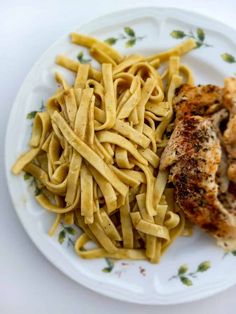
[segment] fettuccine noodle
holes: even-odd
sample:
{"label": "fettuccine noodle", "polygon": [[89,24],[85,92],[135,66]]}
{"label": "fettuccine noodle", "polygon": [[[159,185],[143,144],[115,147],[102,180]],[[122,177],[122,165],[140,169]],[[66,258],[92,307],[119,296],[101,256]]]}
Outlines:
{"label": "fettuccine noodle", "polygon": [[[92,57],[102,65],[99,71],[88,64],[82,64],[65,56],[60,55],[56,59],[57,64],[75,73],[74,83],[71,87],[60,73],[55,73],[55,80],[61,87],[48,99],[45,111],[37,113],[35,117],[28,152],[21,155],[12,168],[12,172],[16,175],[23,171],[33,176],[37,185],[41,187],[40,194],[36,196],[37,202],[48,211],[55,213],[55,220],[49,231],[50,236],[54,235],[61,222],[77,225],[82,231],[75,242],[75,251],[80,257],[88,259],[102,257],[108,257],[116,259],[147,259],[154,263],[159,262],[161,256],[180,233],[186,232],[184,217],[180,211],[176,210],[173,195],[173,189],[167,187],[169,172],[159,170],[159,159],[168,139],[166,132],[173,119],[172,99],[176,88],[185,81],[193,85],[193,76],[190,69],[181,63],[180,57],[195,47],[195,41],[190,39],[175,47],[149,57],[138,55],[123,56],[107,44],[89,36],[72,33],[71,38],[72,43],[87,47]],[[91,240],[97,247],[89,250],[88,244]],[[160,74],[159,69],[162,64],[166,67]]]}

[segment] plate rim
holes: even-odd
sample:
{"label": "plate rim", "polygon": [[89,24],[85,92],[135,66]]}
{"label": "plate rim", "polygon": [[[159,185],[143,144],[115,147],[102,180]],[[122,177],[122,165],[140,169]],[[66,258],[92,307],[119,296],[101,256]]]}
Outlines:
{"label": "plate rim", "polygon": [[[236,282],[230,282],[221,288],[219,287],[212,291],[205,291],[204,294],[194,294],[186,300],[175,300],[172,302],[170,297],[170,302],[147,298],[143,299],[126,297],[122,294],[114,293],[112,289],[101,289],[102,286],[99,287],[99,283],[93,286],[89,286],[91,281],[96,282],[92,279],[87,277],[87,276],[80,272],[81,277],[80,280],[73,278],[72,274],[64,267],[54,259],[52,255],[44,250],[43,245],[38,242],[37,237],[31,229],[27,227],[27,223],[24,219],[23,215],[17,206],[14,202],[14,192],[11,186],[11,180],[9,168],[7,162],[7,152],[11,129],[10,127],[14,119],[14,111],[16,110],[18,101],[25,87],[26,83],[34,71],[37,66],[44,58],[51,49],[68,36],[68,32],[65,33],[52,43],[41,55],[33,65],[24,79],[16,95],[11,108],[7,124],[4,149],[4,159],[5,173],[7,180],[7,185],[13,207],[25,231],[31,240],[45,258],[64,274],[72,280],[97,293],[118,300],[124,301],[135,304],[165,305],[176,304],[181,304],[204,299],[221,292],[231,287],[236,284]],[[165,13],[169,11],[176,12],[179,14],[191,14],[191,16],[209,21],[229,30],[236,35],[236,29],[216,19],[204,14],[198,13],[188,10],[173,7],[143,6],[125,9],[121,10],[113,11],[107,14],[101,15],[82,24],[79,24],[71,28],[74,30],[90,28],[93,28],[93,24],[98,24],[98,22],[104,19],[110,19],[117,16],[119,14],[134,15],[140,11],[147,12],[147,17],[149,12],[161,11]],[[107,283],[101,283],[105,285]]]}

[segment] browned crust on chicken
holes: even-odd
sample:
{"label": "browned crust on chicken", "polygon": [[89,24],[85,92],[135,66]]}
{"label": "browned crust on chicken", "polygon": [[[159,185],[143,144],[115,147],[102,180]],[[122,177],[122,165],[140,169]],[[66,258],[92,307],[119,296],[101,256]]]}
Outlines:
{"label": "browned crust on chicken", "polygon": [[228,109],[231,114],[235,115],[236,113],[236,79],[231,77],[224,79],[223,97],[224,106]]}
{"label": "browned crust on chicken", "polygon": [[229,161],[228,175],[229,179],[235,183],[236,183],[236,79],[234,78],[227,78],[226,80],[225,78],[224,95],[224,103],[225,107],[229,110],[230,114],[230,116],[227,127],[224,133],[224,142],[228,153]]}
{"label": "browned crust on chicken", "polygon": [[[216,86],[211,85],[192,87],[194,86],[184,85],[176,91],[176,96],[174,100],[174,106],[176,114],[176,126],[167,146],[162,155],[160,164],[161,170],[170,167],[170,181],[172,181],[175,187],[176,200],[180,207],[188,218],[193,222],[216,237],[227,250],[236,249],[236,184],[229,181],[227,175],[231,169],[235,166],[232,150],[236,149],[236,132],[232,134],[234,119],[236,115],[236,79],[233,86],[230,79],[230,93],[228,88],[224,89]],[[226,121],[229,120],[228,124],[224,122],[224,129],[227,125],[226,131],[222,130],[221,123]],[[223,105],[226,98],[227,105]],[[229,134],[231,137],[231,142],[229,139]],[[228,169],[229,162],[231,163]]]}
{"label": "browned crust on chicken", "polygon": [[181,119],[189,115],[207,115],[211,114],[222,106],[223,92],[222,88],[213,85],[197,86],[193,86],[185,84],[176,89],[175,93],[176,97],[175,97],[173,102],[176,112],[176,116],[177,120]]}
{"label": "browned crust on chicken", "polygon": [[[198,116],[192,116],[179,122],[168,144],[168,147],[162,155],[160,167],[163,169],[171,165],[170,180],[175,184],[175,190],[176,200],[179,206],[183,209],[186,216],[192,221],[207,231],[214,234],[217,237],[229,237],[236,236],[236,226],[229,231],[230,218],[229,215],[217,198],[218,191],[218,187],[216,183],[216,174],[221,158],[221,150],[219,141],[211,121]],[[174,147],[175,155],[172,154]]]}

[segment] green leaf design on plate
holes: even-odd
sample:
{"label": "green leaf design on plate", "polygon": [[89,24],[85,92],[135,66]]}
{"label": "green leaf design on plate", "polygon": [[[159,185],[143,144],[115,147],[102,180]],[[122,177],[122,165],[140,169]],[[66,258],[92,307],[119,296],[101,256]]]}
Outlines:
{"label": "green leaf design on plate", "polygon": [[231,255],[236,256],[236,250],[230,252],[233,254]]}
{"label": "green leaf design on plate", "polygon": [[202,262],[202,263],[198,265],[197,272],[204,272],[208,270],[211,266],[211,265],[210,261],[204,261],[206,262]]}
{"label": "green leaf design on plate", "polygon": [[104,42],[110,45],[112,45],[116,44],[116,43],[118,39],[113,37],[109,37],[111,38],[107,38]]}
{"label": "green leaf design on plate", "polygon": [[205,261],[201,263],[200,263],[197,268],[194,272],[190,272],[188,271],[189,269],[188,265],[184,264],[179,267],[178,270],[177,275],[175,275],[169,278],[169,281],[173,279],[177,279],[178,278],[184,285],[188,286],[192,286],[193,284],[192,278],[197,278],[197,274],[200,273],[202,273],[208,270],[211,266],[211,262],[209,261]]}
{"label": "green leaf design on plate", "polygon": [[40,112],[44,111],[45,107],[44,105],[44,101],[42,99],[40,108],[39,110],[35,110],[28,113],[26,117],[26,118],[30,120],[34,119],[37,113]]}
{"label": "green leaf design on plate", "polygon": [[126,48],[129,48],[134,46],[136,42],[136,41],[135,37],[134,39],[131,39],[126,42],[125,45]]}
{"label": "green leaf design on plate", "polygon": [[45,110],[45,107],[43,99],[41,102],[41,106],[39,111],[42,112]]}
{"label": "green leaf design on plate", "polygon": [[110,37],[104,40],[104,42],[112,46],[113,45],[115,45],[118,41],[122,41],[125,40],[125,46],[126,48],[133,47],[137,41],[141,41],[146,36],[137,36],[134,30],[130,27],[127,26],[123,28],[124,32],[114,37]]}
{"label": "green leaf design on plate", "polygon": [[236,61],[235,57],[232,55],[228,53],[223,53],[222,55],[221,53],[221,58],[226,62],[231,63],[235,63]]}
{"label": "green leaf design on plate", "polygon": [[111,259],[107,258],[105,258],[105,260],[108,266],[102,269],[102,271],[108,273],[112,272],[113,269],[115,265],[113,261]]}
{"label": "green leaf design on plate", "polygon": [[75,241],[73,241],[69,236],[67,240],[68,241],[67,244],[68,246],[71,245],[74,247],[75,243]]}
{"label": "green leaf design on plate", "polygon": [[178,275],[182,275],[186,273],[188,270],[188,266],[185,264],[184,264],[180,266],[178,270]]}
{"label": "green leaf design on plate", "polygon": [[24,180],[28,180],[33,177],[32,176],[32,175],[26,172],[25,172],[24,176]]}
{"label": "green leaf design on plate", "polygon": [[32,120],[30,119],[34,119],[38,111],[33,111],[28,113],[26,118]]}
{"label": "green leaf design on plate", "polygon": [[203,46],[206,47],[213,47],[204,41],[206,36],[205,32],[202,28],[198,27],[194,32],[191,30],[187,32],[186,32],[182,30],[173,30],[169,35],[176,39],[190,38],[194,39],[196,42],[196,47],[194,48],[199,48]]}
{"label": "green leaf design on plate", "polygon": [[203,29],[201,28],[197,28],[196,32],[197,34],[198,39],[202,42],[205,40],[205,33]]}
{"label": "green leaf design on plate", "polygon": [[135,31],[130,27],[124,27],[124,30],[127,35],[131,37],[135,37]]}
{"label": "green leaf design on plate", "polygon": [[37,196],[41,193],[42,187],[38,180],[29,173],[25,172],[23,177],[25,181],[29,181],[29,186],[34,188],[34,195]]}
{"label": "green leaf design on plate", "polygon": [[88,59],[84,58],[84,53],[81,51],[77,56],[78,61],[83,64],[85,64],[91,62],[91,59]]}
{"label": "green leaf design on plate", "polygon": [[203,44],[202,42],[196,41],[196,49],[201,47]]}
{"label": "green leaf design on plate", "polygon": [[65,230],[61,230],[58,236],[58,240],[61,245],[64,241],[66,236],[66,234]]}
{"label": "green leaf design on plate", "polygon": [[83,52],[81,52],[77,55],[77,59],[81,62],[82,58],[83,60],[83,54],[84,56]]}
{"label": "green leaf design on plate", "polygon": [[186,35],[184,31],[178,30],[173,30],[170,34],[173,38],[177,39],[181,39],[185,37]]}
{"label": "green leaf design on plate", "polygon": [[108,267],[106,267],[101,270],[106,273],[109,273],[113,270]]}
{"label": "green leaf design on plate", "polygon": [[41,189],[40,188],[36,186],[35,189],[34,194],[36,195],[34,196],[38,196],[41,192]]}
{"label": "green leaf design on plate", "polygon": [[105,258],[106,262],[107,262],[108,266],[113,268],[114,267],[114,263],[111,259],[107,258]]}
{"label": "green leaf design on plate", "polygon": [[75,235],[76,234],[76,230],[74,228],[70,227],[65,227],[65,230],[71,235]]}
{"label": "green leaf design on plate", "polygon": [[[75,228],[72,227],[72,225],[67,226],[62,222],[60,222],[61,230],[59,233],[58,238],[59,243],[63,244],[62,243],[66,240],[67,244],[67,246],[72,245],[74,248],[75,242],[75,241],[73,237],[70,237],[76,235],[77,232]],[[84,251],[85,251],[85,249],[81,249]]]}
{"label": "green leaf design on plate", "polygon": [[182,276],[181,275],[180,279],[183,284],[187,286],[192,286],[193,284],[193,283],[189,278]]}

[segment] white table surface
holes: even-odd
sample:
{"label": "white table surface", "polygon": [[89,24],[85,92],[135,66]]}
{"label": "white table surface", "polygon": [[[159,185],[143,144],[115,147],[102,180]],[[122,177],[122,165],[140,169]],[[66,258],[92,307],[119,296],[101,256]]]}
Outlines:
{"label": "white table surface", "polygon": [[183,305],[171,306],[147,306],[135,305],[121,302],[104,297],[89,290],[72,281],[58,270],[44,258],[31,241],[23,229],[15,213],[7,189],[4,168],[4,142],[6,126],[13,101],[20,86],[30,68],[48,46],[52,44],[58,37],[79,25],[88,21],[100,15],[126,8],[151,5],[177,7],[192,10],[218,19],[228,24],[236,29],[236,4],[235,0],[220,1],[216,0],[199,0],[195,1],[185,0],[168,0],[164,1],[144,0],[102,0],[98,1],[84,0],[0,0],[0,120],[0,174],[0,207],[1,211],[0,222],[0,314],[32,314],[54,314],[95,313],[100,314],[131,313],[164,313],[187,314],[222,313],[227,314],[236,313],[235,307],[236,301],[236,286],[208,299]]}

